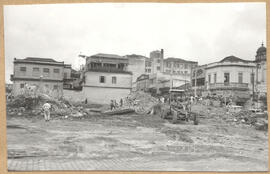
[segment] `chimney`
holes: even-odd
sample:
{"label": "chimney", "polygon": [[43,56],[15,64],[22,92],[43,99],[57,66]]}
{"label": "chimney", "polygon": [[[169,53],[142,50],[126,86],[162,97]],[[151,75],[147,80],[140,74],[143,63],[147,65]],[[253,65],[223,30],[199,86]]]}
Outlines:
{"label": "chimney", "polygon": [[161,59],[164,59],[164,51],[165,50],[161,49]]}

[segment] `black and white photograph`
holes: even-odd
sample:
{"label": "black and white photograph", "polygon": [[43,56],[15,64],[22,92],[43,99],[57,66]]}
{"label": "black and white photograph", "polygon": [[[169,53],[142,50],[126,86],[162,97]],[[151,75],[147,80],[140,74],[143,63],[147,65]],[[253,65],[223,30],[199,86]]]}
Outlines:
{"label": "black and white photograph", "polygon": [[5,86],[6,106],[7,171],[165,171],[214,171],[237,172],[268,171],[268,122],[267,99],[267,26],[266,2],[210,3],[156,3],[150,2],[140,3],[110,2],[96,3],[35,4],[19,5],[3,5],[4,25]]}

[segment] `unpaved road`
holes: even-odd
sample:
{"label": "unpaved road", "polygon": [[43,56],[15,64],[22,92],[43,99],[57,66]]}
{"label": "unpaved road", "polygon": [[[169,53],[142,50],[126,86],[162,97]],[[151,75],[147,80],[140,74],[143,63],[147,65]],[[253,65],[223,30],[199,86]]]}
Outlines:
{"label": "unpaved road", "polygon": [[[247,125],[237,125],[228,123],[219,117],[213,114],[200,119],[200,124],[195,126],[191,122],[187,123],[173,124],[166,120],[162,120],[158,116],[129,114],[131,115],[107,116],[92,116],[82,119],[59,119],[55,118],[49,122],[44,122],[41,116],[26,118],[28,117],[10,116],[7,117],[7,133],[9,170],[38,170],[41,168],[27,168],[25,161],[31,161],[33,162],[43,160],[47,161],[47,166],[42,170],[77,170],[130,170],[175,171],[268,171],[268,147],[267,132],[254,130],[256,129]],[[65,168],[49,167],[53,164],[62,164],[75,161],[86,162],[92,162],[91,165],[83,165],[76,167],[77,163]],[[12,165],[13,162],[19,165]],[[114,162],[117,158],[118,162]]]}

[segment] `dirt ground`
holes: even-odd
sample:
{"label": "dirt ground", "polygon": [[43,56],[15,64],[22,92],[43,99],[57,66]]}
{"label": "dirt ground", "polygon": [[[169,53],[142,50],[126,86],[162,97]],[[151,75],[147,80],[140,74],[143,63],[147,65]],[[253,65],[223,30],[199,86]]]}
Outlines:
{"label": "dirt ground", "polygon": [[[52,161],[64,160],[71,161],[79,160],[110,161],[110,159],[120,159],[123,161],[131,161],[129,165],[135,165],[139,167],[135,170],[170,171],[268,171],[268,135],[266,131],[261,131],[255,130],[253,126],[226,121],[226,114],[222,114],[220,110],[211,107],[211,112],[206,110],[200,113],[203,115],[199,118],[199,125],[195,125],[191,122],[183,122],[176,124],[172,124],[169,120],[164,120],[154,115],[139,115],[135,114],[108,116],[102,115],[93,115],[85,117],[81,119],[70,119],[54,118],[49,122],[45,122],[40,115],[35,117],[7,116],[7,130],[8,156],[9,160],[17,160],[21,161],[29,159],[37,160],[44,159]],[[112,167],[112,170],[128,170],[127,164],[120,166],[116,167]],[[93,168],[97,170],[105,170],[106,168],[102,165],[98,165]],[[199,108],[195,106],[193,110]]]}

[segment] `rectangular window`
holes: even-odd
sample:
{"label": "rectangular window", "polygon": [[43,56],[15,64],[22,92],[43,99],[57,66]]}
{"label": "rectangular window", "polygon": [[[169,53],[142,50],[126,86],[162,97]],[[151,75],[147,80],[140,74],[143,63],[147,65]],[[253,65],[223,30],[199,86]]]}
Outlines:
{"label": "rectangular window", "polygon": [[112,79],[112,84],[116,84],[117,82],[117,80],[115,76],[113,76]]}
{"label": "rectangular window", "polygon": [[55,90],[59,89],[58,88],[58,85],[54,85],[53,88]]}
{"label": "rectangular window", "polygon": [[148,69],[148,72],[151,73],[151,69]]}
{"label": "rectangular window", "polygon": [[243,74],[244,73],[240,72],[238,74],[238,83],[243,83]]}
{"label": "rectangular window", "polygon": [[209,73],[208,78],[208,82],[210,85],[211,81],[211,75]]}
{"label": "rectangular window", "polygon": [[24,84],[20,84],[20,88],[24,88],[25,85]]}
{"label": "rectangular window", "polygon": [[33,72],[39,72],[39,68],[38,67],[34,67],[33,70]]}
{"label": "rectangular window", "polygon": [[38,67],[34,67],[33,70],[32,74],[33,72],[33,76],[38,77],[40,75],[39,68]]}
{"label": "rectangular window", "polygon": [[157,63],[160,63],[160,59],[159,60],[158,58]]}
{"label": "rectangular window", "polygon": [[214,77],[214,83],[216,83],[217,79],[217,74],[215,72]]}
{"label": "rectangular window", "polygon": [[230,73],[224,73],[224,83],[230,83]]}
{"label": "rectangular window", "polygon": [[49,68],[43,68],[44,76],[45,77],[49,77],[49,72],[50,72]]}
{"label": "rectangular window", "polygon": [[20,67],[20,75],[25,76],[26,74],[26,67]]}
{"label": "rectangular window", "polygon": [[26,72],[24,71],[26,71],[26,67],[20,67],[20,71]]}
{"label": "rectangular window", "polygon": [[67,73],[65,71],[64,75],[64,79],[67,79]]}
{"label": "rectangular window", "polygon": [[54,73],[60,73],[60,69],[54,69],[54,71],[53,69]]}
{"label": "rectangular window", "polygon": [[184,64],[185,69],[189,68],[188,67],[188,64]]}
{"label": "rectangular window", "polygon": [[49,68],[43,68],[43,72],[49,73]]}
{"label": "rectangular window", "polygon": [[105,76],[100,76],[100,83],[105,83]]}
{"label": "rectangular window", "polygon": [[159,71],[160,70],[160,66],[157,66],[157,70]]}

